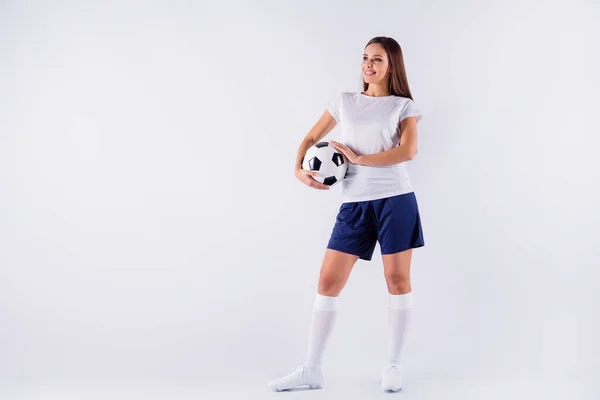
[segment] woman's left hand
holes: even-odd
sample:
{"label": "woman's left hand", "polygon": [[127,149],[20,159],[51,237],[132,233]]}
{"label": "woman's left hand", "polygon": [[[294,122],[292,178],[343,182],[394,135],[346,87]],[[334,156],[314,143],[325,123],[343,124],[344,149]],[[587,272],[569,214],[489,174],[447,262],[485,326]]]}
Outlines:
{"label": "woman's left hand", "polygon": [[347,158],[350,163],[355,164],[360,164],[360,156],[359,156],[352,150],[348,147],[338,142],[334,141],[329,141],[330,145],[340,152]]}

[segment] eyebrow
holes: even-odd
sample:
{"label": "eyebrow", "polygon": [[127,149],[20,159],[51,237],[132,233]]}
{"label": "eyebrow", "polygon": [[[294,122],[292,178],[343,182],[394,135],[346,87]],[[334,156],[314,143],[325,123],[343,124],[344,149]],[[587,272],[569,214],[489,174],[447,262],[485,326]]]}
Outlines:
{"label": "eyebrow", "polygon": [[[381,55],[377,54],[373,55],[376,56],[383,57]],[[365,53],[364,52],[363,56],[365,55],[369,55]]]}

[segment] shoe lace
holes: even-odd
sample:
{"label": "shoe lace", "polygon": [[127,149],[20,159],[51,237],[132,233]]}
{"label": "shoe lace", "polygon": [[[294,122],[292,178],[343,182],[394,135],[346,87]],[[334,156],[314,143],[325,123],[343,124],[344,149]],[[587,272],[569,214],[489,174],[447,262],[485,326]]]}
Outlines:
{"label": "shoe lace", "polygon": [[387,366],[386,366],[384,370],[384,372],[386,372],[393,368],[397,368],[395,369],[398,370],[398,368],[395,364],[391,364]]}

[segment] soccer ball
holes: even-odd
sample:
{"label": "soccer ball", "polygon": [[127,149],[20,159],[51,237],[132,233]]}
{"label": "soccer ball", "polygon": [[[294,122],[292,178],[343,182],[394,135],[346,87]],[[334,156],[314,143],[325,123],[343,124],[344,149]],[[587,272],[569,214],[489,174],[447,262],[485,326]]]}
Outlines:
{"label": "soccer ball", "polygon": [[327,142],[320,142],[308,149],[304,158],[302,165],[303,169],[320,172],[318,176],[312,177],[317,181],[329,186],[333,186],[342,180],[346,175],[348,167],[348,161],[344,155],[338,151]]}

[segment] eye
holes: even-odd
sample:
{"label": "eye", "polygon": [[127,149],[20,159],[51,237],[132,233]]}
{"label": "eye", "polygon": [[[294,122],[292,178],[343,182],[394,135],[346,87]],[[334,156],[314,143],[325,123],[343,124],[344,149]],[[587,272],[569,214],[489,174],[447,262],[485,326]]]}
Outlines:
{"label": "eye", "polygon": [[379,58],[374,59],[377,61],[381,61],[381,59]]}

